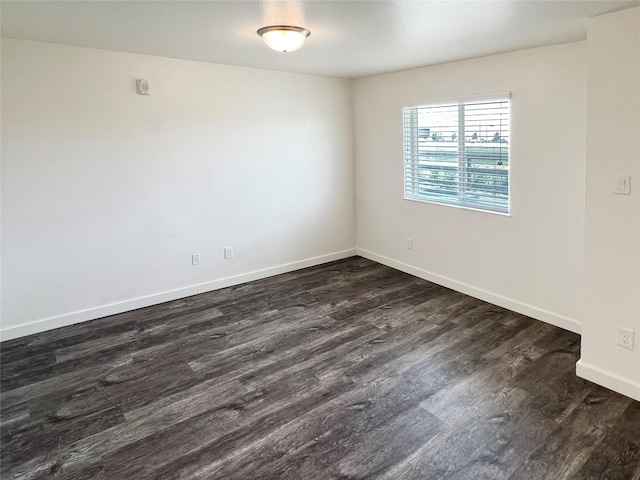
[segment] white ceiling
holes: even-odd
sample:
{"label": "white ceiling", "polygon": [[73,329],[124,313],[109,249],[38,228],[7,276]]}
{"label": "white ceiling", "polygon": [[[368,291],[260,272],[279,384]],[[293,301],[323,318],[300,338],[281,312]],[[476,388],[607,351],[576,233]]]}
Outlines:
{"label": "white ceiling", "polygon": [[[258,1],[112,1],[1,1],[0,6],[2,36],[6,37],[218,63],[341,77],[353,78],[532,47],[578,41],[586,38],[586,18],[639,5],[640,1],[594,0],[469,0],[324,1],[320,0]],[[292,24],[308,28],[312,33],[302,50],[284,54],[269,50],[256,34],[256,29],[271,24]]]}

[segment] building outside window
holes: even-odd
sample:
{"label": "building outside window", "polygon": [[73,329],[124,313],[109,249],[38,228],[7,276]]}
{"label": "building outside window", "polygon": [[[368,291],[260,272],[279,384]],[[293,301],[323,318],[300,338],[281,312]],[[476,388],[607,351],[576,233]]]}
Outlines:
{"label": "building outside window", "polygon": [[403,108],[404,168],[404,199],[458,206],[499,213],[509,213],[510,187],[509,123],[510,111],[510,101],[507,93],[485,100],[444,102]]}

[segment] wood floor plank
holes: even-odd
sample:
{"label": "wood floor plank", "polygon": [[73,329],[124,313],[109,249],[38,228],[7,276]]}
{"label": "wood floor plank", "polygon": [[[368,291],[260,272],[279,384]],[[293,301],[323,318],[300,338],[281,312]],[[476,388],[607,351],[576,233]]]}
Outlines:
{"label": "wood floor plank", "polygon": [[303,480],[351,479],[428,480],[613,479],[640,480],[640,404],[574,376],[580,345],[577,335],[358,257],[342,260],[14,340],[0,344],[0,474],[3,479],[188,480],[220,479]]}
{"label": "wood floor plank", "polygon": [[[303,453],[305,458],[314,457],[317,462],[316,467],[323,471],[348,454],[361,449],[363,440],[371,432],[400,416],[406,416],[410,410],[417,423],[420,418],[429,419],[430,429],[424,429],[424,433],[432,432],[440,423],[435,417],[416,410],[424,394],[419,387],[406,381],[401,377],[395,377],[373,384],[358,386],[354,383],[351,389],[345,391],[339,396],[319,405],[264,437],[256,440],[255,444],[236,451],[207,466],[206,472],[220,478],[240,479],[250,477],[252,471],[258,469],[268,477],[276,478],[283,475],[293,475],[297,470],[297,460]],[[376,395],[381,392],[386,394],[379,399]],[[302,478],[302,472],[297,471],[298,475]]]}
{"label": "wood floor plank", "polygon": [[221,437],[211,438],[206,442],[202,442],[193,450],[172,462],[153,472],[150,478],[185,479],[197,479],[214,478],[214,472],[219,468],[221,459],[235,458],[259,444],[263,438],[267,438],[282,425],[287,424],[308,411],[327,402],[352,386],[351,382],[343,377],[334,377],[319,381],[316,388],[299,390],[295,383],[289,384],[278,379],[274,385],[264,387],[275,396],[272,401],[266,401],[256,405],[246,405],[239,409],[240,415],[234,428],[227,434]]}
{"label": "wood floor plank", "polygon": [[612,480],[619,480],[636,479],[640,478],[640,447],[637,443],[615,434],[610,434],[603,439],[595,452],[591,455],[578,472],[570,477],[573,480],[598,480],[602,478],[602,472],[606,472],[606,478]]}
{"label": "wood floor plank", "polygon": [[584,467],[587,459],[603,449],[602,442],[607,432],[609,424],[614,423],[628,406],[632,400],[605,392],[599,387],[594,389],[574,411],[547,438],[544,444],[534,451],[512,475],[510,479],[518,479],[527,478],[532,480],[554,478],[562,479],[574,476]]}

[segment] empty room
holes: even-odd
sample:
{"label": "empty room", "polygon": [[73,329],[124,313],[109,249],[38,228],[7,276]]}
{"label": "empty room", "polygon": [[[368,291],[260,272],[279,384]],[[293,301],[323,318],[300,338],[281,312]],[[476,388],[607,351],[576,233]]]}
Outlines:
{"label": "empty room", "polygon": [[449,0],[1,1],[1,166],[0,477],[4,480],[311,479],[640,480],[640,0]]}

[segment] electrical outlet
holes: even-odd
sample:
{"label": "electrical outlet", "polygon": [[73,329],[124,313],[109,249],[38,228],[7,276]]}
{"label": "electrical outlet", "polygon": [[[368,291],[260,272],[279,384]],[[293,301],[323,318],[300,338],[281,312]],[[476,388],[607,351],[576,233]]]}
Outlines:
{"label": "electrical outlet", "polygon": [[409,237],[407,237],[406,240],[406,249],[410,249],[409,250],[413,249],[413,239]]}
{"label": "electrical outlet", "polygon": [[634,349],[634,331],[626,328],[619,327],[618,329],[617,344],[625,348],[632,350]]}
{"label": "electrical outlet", "polygon": [[224,250],[224,259],[233,259],[233,248],[231,247],[225,247]]}
{"label": "electrical outlet", "polygon": [[200,253],[196,253],[192,254],[192,265],[200,265],[201,262]]}

